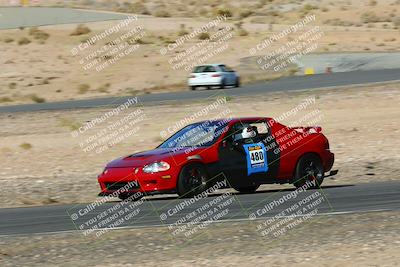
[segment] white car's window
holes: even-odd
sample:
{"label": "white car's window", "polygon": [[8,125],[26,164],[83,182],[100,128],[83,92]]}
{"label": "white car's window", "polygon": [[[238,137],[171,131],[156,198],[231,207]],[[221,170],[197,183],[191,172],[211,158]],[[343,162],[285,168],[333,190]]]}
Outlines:
{"label": "white car's window", "polygon": [[219,69],[220,68],[222,72],[227,72],[226,66],[224,65],[219,65]]}
{"label": "white car's window", "polygon": [[208,66],[196,66],[193,72],[194,73],[199,73],[204,72],[204,69]]}
{"label": "white car's window", "polygon": [[214,66],[206,66],[203,71],[204,72],[216,72],[216,70]]}

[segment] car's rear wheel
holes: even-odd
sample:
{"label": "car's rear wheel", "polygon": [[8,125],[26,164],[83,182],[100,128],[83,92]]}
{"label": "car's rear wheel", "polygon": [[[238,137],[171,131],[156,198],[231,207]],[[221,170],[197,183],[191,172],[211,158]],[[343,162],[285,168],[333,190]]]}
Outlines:
{"label": "car's rear wheel", "polygon": [[294,184],[297,188],[301,187],[305,185],[307,181],[310,181],[314,184],[311,186],[308,188],[319,188],[322,183],[324,179],[324,169],[322,163],[320,159],[317,155],[313,154],[307,154],[302,156],[298,162],[296,167],[294,180]]}
{"label": "car's rear wheel", "polygon": [[254,193],[259,187],[259,185],[254,185],[252,186],[238,187],[234,186],[233,188],[237,191],[241,193]]}
{"label": "car's rear wheel", "polygon": [[225,79],[224,78],[221,82],[220,87],[220,89],[224,89],[226,85],[225,83]]}
{"label": "car's rear wheel", "polygon": [[178,177],[177,192],[180,197],[192,197],[203,192],[206,188],[207,190],[208,174],[203,164],[197,163],[192,163],[183,167]]}
{"label": "car's rear wheel", "polygon": [[190,86],[190,90],[196,90],[196,86]]}
{"label": "car's rear wheel", "polygon": [[240,79],[238,76],[236,79],[235,86],[236,88],[240,87]]}

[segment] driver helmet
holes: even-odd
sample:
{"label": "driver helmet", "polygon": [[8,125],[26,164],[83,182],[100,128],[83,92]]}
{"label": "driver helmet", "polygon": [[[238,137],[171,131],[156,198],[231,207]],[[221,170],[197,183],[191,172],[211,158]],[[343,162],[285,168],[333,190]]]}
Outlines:
{"label": "driver helmet", "polygon": [[257,127],[255,126],[251,126],[247,124],[245,126],[244,124],[241,133],[237,134],[235,140],[244,139],[253,138],[257,136]]}

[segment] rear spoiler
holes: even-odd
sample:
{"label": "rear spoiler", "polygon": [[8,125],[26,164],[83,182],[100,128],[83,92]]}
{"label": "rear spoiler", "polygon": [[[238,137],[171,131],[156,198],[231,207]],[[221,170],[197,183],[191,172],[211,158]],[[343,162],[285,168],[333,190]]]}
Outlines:
{"label": "rear spoiler", "polygon": [[322,131],[322,127],[318,126],[303,127],[299,126],[300,127],[291,127],[291,129],[293,129],[299,132],[304,133],[321,133]]}

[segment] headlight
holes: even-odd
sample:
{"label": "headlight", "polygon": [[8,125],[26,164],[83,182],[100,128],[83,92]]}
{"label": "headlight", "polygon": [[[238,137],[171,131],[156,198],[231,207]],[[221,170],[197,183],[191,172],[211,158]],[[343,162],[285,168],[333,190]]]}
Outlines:
{"label": "headlight", "polygon": [[157,162],[146,165],[143,167],[143,171],[146,173],[153,173],[158,172],[165,171],[170,169],[170,165],[168,163],[161,161],[162,162]]}

